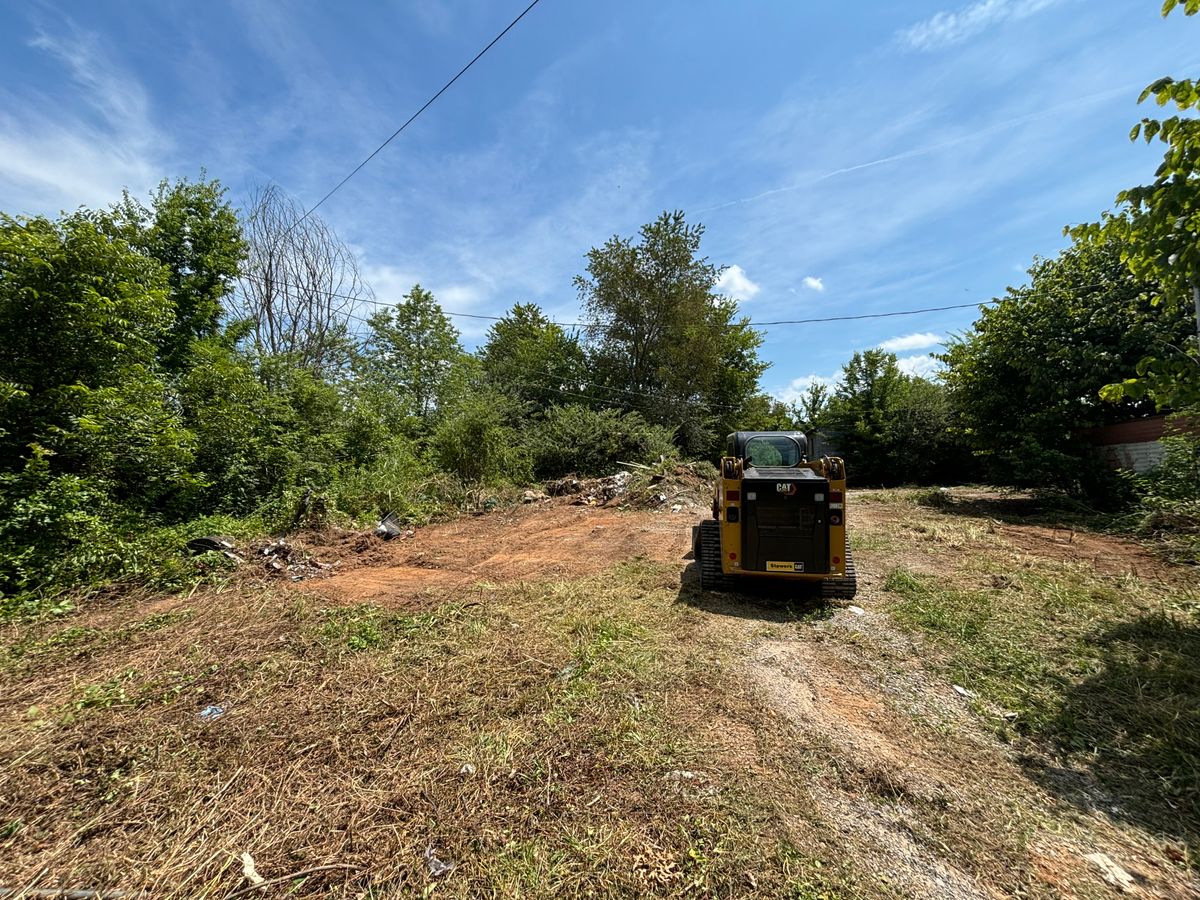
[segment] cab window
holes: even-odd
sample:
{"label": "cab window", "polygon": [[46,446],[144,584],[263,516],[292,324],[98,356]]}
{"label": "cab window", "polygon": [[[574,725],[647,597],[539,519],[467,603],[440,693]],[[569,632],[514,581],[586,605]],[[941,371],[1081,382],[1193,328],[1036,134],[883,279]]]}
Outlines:
{"label": "cab window", "polygon": [[780,435],[750,437],[746,442],[744,455],[747,465],[756,466],[769,466],[792,467],[797,465],[800,461],[799,445],[793,439]]}

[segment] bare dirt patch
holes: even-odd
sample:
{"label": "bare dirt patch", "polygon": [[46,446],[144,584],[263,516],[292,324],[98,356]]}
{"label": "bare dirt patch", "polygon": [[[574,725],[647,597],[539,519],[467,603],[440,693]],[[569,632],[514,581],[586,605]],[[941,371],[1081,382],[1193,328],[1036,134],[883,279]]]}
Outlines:
{"label": "bare dirt patch", "polygon": [[[339,553],[341,571],[334,577],[302,583],[302,590],[339,602],[395,603],[425,589],[466,587],[473,584],[575,578],[599,572],[627,559],[642,558],[665,563],[679,561],[690,549],[690,527],[695,514],[683,510],[673,513],[668,509],[652,512],[626,511],[572,505],[569,499],[529,505],[416,529],[412,536],[385,543],[371,537],[356,537],[316,552]],[[355,553],[353,547],[363,546],[363,552]]]}

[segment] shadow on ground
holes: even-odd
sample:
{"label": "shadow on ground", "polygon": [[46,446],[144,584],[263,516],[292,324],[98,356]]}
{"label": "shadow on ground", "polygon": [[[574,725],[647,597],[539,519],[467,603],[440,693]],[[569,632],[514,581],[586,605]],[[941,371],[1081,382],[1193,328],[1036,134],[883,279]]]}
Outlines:
{"label": "shadow on ground", "polygon": [[1066,527],[1090,530],[1102,529],[1109,522],[1110,516],[1065,497],[1041,497],[1001,492],[986,492],[967,489],[929,490],[922,506],[945,514],[987,518],[1014,525],[1038,525],[1048,527]]}
{"label": "shadow on ground", "polygon": [[742,584],[733,592],[700,591],[698,565],[692,560],[683,571],[677,601],[712,614],[777,623],[810,622],[831,618],[837,607],[828,600],[815,595],[811,588],[800,593],[791,585],[777,583],[757,582]]}
{"label": "shadow on ground", "polygon": [[1099,632],[1093,640],[1102,650],[1100,669],[1064,692],[1061,708],[1041,732],[1029,735],[1057,749],[1068,765],[1047,765],[1044,760],[1027,762],[1031,777],[1066,800],[1086,810],[1129,821],[1154,834],[1166,835],[1189,846],[1194,861],[1200,852],[1200,628],[1182,618],[1156,612]]}

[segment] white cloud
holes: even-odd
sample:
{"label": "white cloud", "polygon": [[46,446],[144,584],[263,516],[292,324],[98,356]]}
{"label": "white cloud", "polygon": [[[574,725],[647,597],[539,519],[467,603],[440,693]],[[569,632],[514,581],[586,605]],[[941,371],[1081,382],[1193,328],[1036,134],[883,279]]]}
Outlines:
{"label": "white cloud", "polygon": [[803,280],[803,285],[807,288],[819,292],[824,292],[825,288],[822,278],[811,276],[806,276]]}
{"label": "white cloud", "polygon": [[943,344],[943,336],[930,332],[920,332],[891,338],[883,341],[878,345],[880,349],[890,352],[899,352],[923,349]]}
{"label": "white cloud", "polygon": [[823,384],[832,392],[838,378],[837,375],[822,376],[814,373],[791,380],[783,389],[773,392],[776,397],[786,403],[796,403],[812,384]]}
{"label": "white cloud", "polygon": [[900,370],[906,374],[925,377],[938,373],[943,366],[933,355],[925,354],[920,354],[899,358],[898,363]]}
{"label": "white cloud", "polygon": [[1026,18],[1060,1],[1058,0],[980,0],[956,11],[942,11],[925,20],[900,31],[897,36],[901,42],[912,49],[922,51],[934,50],[962,42],[988,29],[1006,21]]}
{"label": "white cloud", "polygon": [[748,301],[760,292],[761,287],[747,276],[744,270],[738,265],[734,264],[725,269],[716,283],[715,287],[719,293],[733,298],[740,301]]}

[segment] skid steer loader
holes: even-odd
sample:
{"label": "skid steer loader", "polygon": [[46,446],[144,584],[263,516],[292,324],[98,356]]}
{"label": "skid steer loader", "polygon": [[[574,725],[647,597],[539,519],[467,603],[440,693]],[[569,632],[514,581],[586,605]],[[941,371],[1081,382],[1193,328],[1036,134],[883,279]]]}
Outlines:
{"label": "skid steer loader", "polygon": [[789,582],[798,587],[813,587],[822,597],[850,599],[856,594],[856,577],[846,530],[846,478],[843,460],[832,456],[809,461],[806,435],[791,431],[763,432],[742,431],[729,435],[714,493],[713,517],[693,529],[693,548],[703,590],[731,590],[742,580]]}

